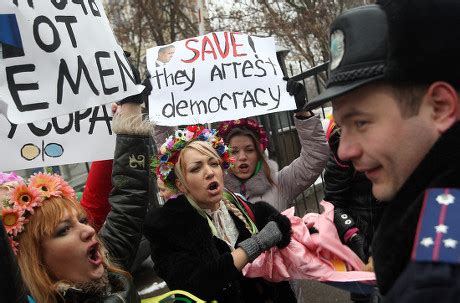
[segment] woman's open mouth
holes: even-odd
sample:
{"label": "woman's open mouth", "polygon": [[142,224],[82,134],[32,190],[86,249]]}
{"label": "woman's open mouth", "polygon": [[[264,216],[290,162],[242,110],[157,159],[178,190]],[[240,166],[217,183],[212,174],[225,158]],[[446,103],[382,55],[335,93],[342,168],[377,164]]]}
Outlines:
{"label": "woman's open mouth", "polygon": [[219,191],[220,186],[218,182],[214,181],[209,184],[207,188],[208,192],[211,192],[209,193],[214,194]]}
{"label": "woman's open mouth", "polygon": [[98,266],[102,263],[102,259],[98,249],[100,244],[96,243],[92,245],[91,245],[89,249],[88,250],[88,254],[87,252],[88,258],[90,263],[96,266]]}
{"label": "woman's open mouth", "polygon": [[247,173],[249,169],[249,165],[246,163],[244,163],[238,166],[238,171],[239,169],[240,173]]}

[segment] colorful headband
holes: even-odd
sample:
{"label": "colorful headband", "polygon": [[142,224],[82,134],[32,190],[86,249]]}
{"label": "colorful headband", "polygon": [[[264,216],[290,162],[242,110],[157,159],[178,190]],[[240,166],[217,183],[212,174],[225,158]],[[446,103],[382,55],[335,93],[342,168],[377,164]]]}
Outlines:
{"label": "colorful headband", "polygon": [[256,120],[248,118],[244,118],[242,119],[226,121],[220,123],[218,129],[218,133],[226,140],[227,144],[229,143],[227,136],[234,128],[245,128],[253,132],[256,136],[263,151],[268,147],[268,140],[266,132],[262,125],[260,125]]}
{"label": "colorful headband", "polygon": [[30,177],[28,184],[20,177],[16,176],[14,173],[8,174],[0,172],[0,196],[1,220],[9,238],[10,244],[15,254],[17,254],[19,247],[17,240],[18,235],[24,230],[24,225],[30,221],[30,217],[34,214],[34,210],[41,206],[51,197],[58,197],[70,199],[75,199],[75,190],[60,176],[55,174],[53,175],[46,173],[36,173]]}
{"label": "colorful headband", "polygon": [[223,161],[221,166],[225,169],[228,169],[233,161],[229,154],[228,149],[221,137],[217,136],[217,131],[214,129],[208,129],[202,126],[192,125],[194,126],[188,126],[184,129],[176,130],[175,134],[170,136],[160,148],[160,150],[156,158],[152,161],[151,166],[154,170],[156,174],[164,183],[167,187],[177,190],[175,183],[176,177],[174,171],[174,167],[178,159],[180,153],[183,148],[193,141],[200,141],[209,142]]}

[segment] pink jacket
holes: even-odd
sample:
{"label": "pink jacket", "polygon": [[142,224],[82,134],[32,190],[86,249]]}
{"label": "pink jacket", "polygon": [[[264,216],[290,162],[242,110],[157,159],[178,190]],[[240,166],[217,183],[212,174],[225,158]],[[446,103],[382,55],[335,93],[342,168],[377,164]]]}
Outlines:
{"label": "pink jacket", "polygon": [[[248,264],[243,270],[243,274],[248,277],[262,277],[267,280],[275,282],[298,279],[310,279],[325,282],[345,282],[360,281],[372,284],[375,283],[375,274],[372,272],[360,271],[365,265],[354,252],[340,241],[333,220],[334,207],[330,202],[321,201],[325,211],[321,214],[309,213],[302,218],[294,216],[294,208],[287,209],[283,212],[291,221],[293,233],[291,242],[285,249],[272,248],[261,255],[252,263]],[[346,271],[335,270],[333,263],[345,265]],[[310,234],[309,227],[314,227],[320,232]]]}

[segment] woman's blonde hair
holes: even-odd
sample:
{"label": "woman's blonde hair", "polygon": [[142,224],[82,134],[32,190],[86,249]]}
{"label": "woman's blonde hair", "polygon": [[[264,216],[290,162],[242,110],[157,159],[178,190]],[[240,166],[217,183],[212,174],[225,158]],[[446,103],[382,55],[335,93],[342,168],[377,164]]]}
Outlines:
{"label": "woman's blonde hair", "polygon": [[[41,242],[46,238],[51,236],[66,212],[71,213],[74,209],[79,215],[83,214],[86,215],[85,211],[76,200],[57,197],[50,197],[43,201],[43,206],[36,208],[33,215],[29,218],[30,222],[25,226],[24,231],[18,236],[19,248],[17,257],[24,281],[34,299],[39,303],[54,303],[58,302],[57,297],[62,296],[57,289],[57,285],[62,282],[73,285],[72,281],[57,281],[48,270],[45,265],[42,253],[43,252]],[[98,239],[100,245],[99,252],[102,258],[104,267],[110,271],[126,273],[108,260],[105,248],[103,248],[101,241]]]}
{"label": "woman's blonde hair", "polygon": [[[179,155],[178,160],[175,165],[175,174],[177,178],[182,184],[186,189],[188,189],[184,174],[185,170],[185,164],[182,160],[182,156],[184,151],[188,149],[194,149],[202,154],[214,159],[222,163],[222,161],[213,147],[209,143],[202,141],[193,141],[184,148]],[[224,203],[229,211],[233,213],[237,217],[244,223],[247,230],[252,231],[248,223],[243,214],[236,206],[226,199],[223,199]]]}
{"label": "woman's blonde hair", "polygon": [[174,170],[176,177],[185,188],[188,189],[187,183],[185,181],[185,164],[183,158],[184,151],[191,149],[198,151],[202,154],[217,160],[221,165],[222,161],[217,153],[210,143],[204,141],[200,141],[196,140],[198,141],[193,141],[183,148],[179,154],[178,159],[175,165]]}

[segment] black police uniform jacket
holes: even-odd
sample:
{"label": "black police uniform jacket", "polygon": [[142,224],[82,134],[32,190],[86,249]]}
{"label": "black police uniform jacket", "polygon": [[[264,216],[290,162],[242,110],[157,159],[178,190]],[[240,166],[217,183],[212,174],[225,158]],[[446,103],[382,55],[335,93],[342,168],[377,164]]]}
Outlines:
{"label": "black police uniform jacket", "polygon": [[[225,242],[212,235],[208,222],[192,207],[184,195],[175,198],[168,200],[163,207],[152,211],[147,214],[144,230],[145,235],[151,244],[151,254],[157,274],[164,279],[170,289],[178,289],[187,291],[208,302],[216,299],[219,303],[226,302],[297,302],[288,282],[271,283],[260,278],[245,278],[234,266],[230,249]],[[290,239],[290,225],[289,220],[270,205],[264,202],[259,202],[254,204],[248,203],[254,214],[257,227],[261,230],[269,220],[273,220],[277,222],[283,234],[283,241],[289,243]],[[239,232],[238,243],[252,236],[241,220],[229,212]]]}
{"label": "black police uniform jacket", "polygon": [[[442,135],[403,186],[392,201],[388,204],[373,241],[373,249],[374,265],[378,284],[380,291],[384,296],[384,302],[396,302],[400,303],[411,302],[460,302],[460,256],[458,252],[459,244],[457,244],[457,262],[448,262],[442,258],[435,261],[419,261],[416,256],[411,258],[413,247],[421,244],[418,240],[414,242],[425,193],[429,190],[434,188],[453,189],[460,189],[460,122],[458,122]],[[460,213],[447,215],[457,217],[457,223]],[[458,196],[456,203],[460,203]],[[449,226],[453,230],[456,226]],[[420,225],[424,224],[422,219]]]}

